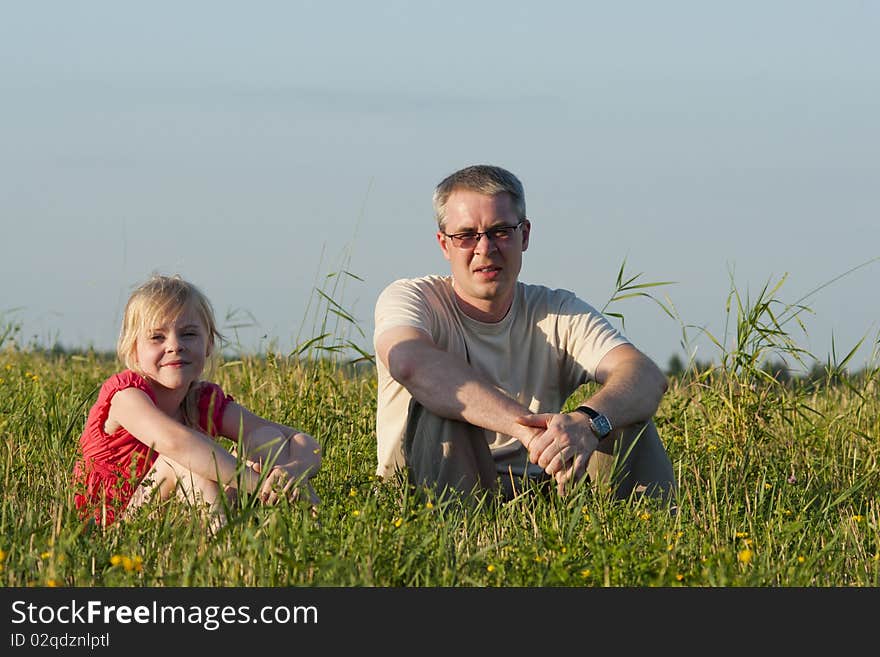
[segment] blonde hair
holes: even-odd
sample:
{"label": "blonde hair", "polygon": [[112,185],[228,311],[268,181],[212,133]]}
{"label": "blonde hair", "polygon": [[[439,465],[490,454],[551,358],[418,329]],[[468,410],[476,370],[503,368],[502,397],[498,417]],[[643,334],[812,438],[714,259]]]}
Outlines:
{"label": "blonde hair", "polygon": [[449,196],[458,189],[463,189],[490,196],[505,192],[509,194],[513,201],[518,220],[526,220],[526,212],[524,190],[522,183],[514,174],[507,170],[497,166],[481,164],[467,167],[449,175],[437,185],[433,194],[433,206],[438,226],[442,231],[445,227],[446,213],[446,206]]}
{"label": "blonde hair", "polygon": [[[215,342],[223,339],[217,329],[213,309],[207,297],[194,285],[184,280],[178,275],[169,276],[154,274],[151,278],[136,288],[130,296],[126,304],[117,345],[117,356],[128,369],[142,373],[136,357],[138,336],[166,321],[175,319],[188,309],[193,308],[203,323],[207,334],[207,357],[214,353]],[[185,423],[197,429],[199,382],[193,382],[182,404]]]}

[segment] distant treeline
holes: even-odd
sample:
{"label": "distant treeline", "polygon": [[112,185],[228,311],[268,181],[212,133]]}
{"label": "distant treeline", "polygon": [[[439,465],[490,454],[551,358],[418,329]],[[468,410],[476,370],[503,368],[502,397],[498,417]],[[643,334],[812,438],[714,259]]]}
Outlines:
{"label": "distant treeline", "polygon": [[[807,372],[794,371],[782,358],[766,362],[760,369],[767,380],[773,379],[782,384],[833,384],[848,380],[859,380],[868,375],[868,368],[852,371],[846,368],[818,362],[814,362]],[[668,360],[665,371],[668,377],[678,379],[708,376],[714,374],[720,374],[723,369],[720,365],[710,360],[704,361],[697,359],[687,363],[678,355],[674,354]],[[66,347],[60,344],[56,344],[50,348],[35,346],[30,347],[28,351],[51,356],[76,356],[104,361],[116,359],[115,351],[90,348]],[[330,354],[322,360],[332,361],[338,367],[350,373],[362,372],[372,366],[372,362],[362,359],[350,364]],[[282,355],[271,352],[248,354],[246,358],[256,360],[277,359]],[[315,359],[315,352],[308,355],[301,354],[297,356],[300,360]],[[227,360],[234,360],[239,356],[227,352],[223,357]]]}
{"label": "distant treeline", "polygon": [[[760,368],[761,373],[765,374],[767,380],[773,379],[782,384],[820,384],[825,385],[839,383],[845,380],[859,380],[868,376],[869,372],[867,367],[850,372],[845,366],[839,366],[815,361],[807,372],[794,371],[785,361],[779,359],[766,361]],[[705,376],[720,371],[721,367],[712,361],[703,361],[696,359],[687,365],[679,355],[672,355],[668,361],[665,372],[669,377],[679,379],[696,376]]]}
{"label": "distant treeline", "polygon": [[[349,375],[359,374],[373,365],[372,359],[364,357],[363,352],[356,354],[349,354],[351,358],[339,352],[317,347],[298,353],[282,354],[270,351],[255,353],[238,353],[231,349],[225,349],[221,351],[223,363],[243,359],[253,362],[263,362],[288,358],[292,361],[309,362],[321,361]],[[93,359],[100,362],[109,362],[117,360],[116,350],[102,350],[91,347],[68,347],[57,343],[51,347],[32,345],[22,350],[31,353],[49,357],[73,357],[85,359]],[[0,344],[0,348],[20,350],[11,340],[6,346]]]}

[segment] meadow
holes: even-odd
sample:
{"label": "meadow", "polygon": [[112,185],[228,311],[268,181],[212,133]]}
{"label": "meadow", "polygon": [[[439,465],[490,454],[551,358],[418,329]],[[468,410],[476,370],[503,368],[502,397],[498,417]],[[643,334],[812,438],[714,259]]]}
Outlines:
{"label": "meadow", "polygon": [[[108,354],[21,347],[0,330],[0,582],[7,587],[325,586],[344,587],[874,587],[880,585],[880,398],[876,365],[849,374],[846,356],[838,363],[814,364],[811,376],[784,376],[767,365],[773,358],[807,360],[785,331],[784,312],[775,312],[772,288],[751,301],[731,295],[732,340],[720,343],[717,363],[690,363],[674,376],[655,419],[675,469],[679,487],[677,514],[641,499],[613,500],[606,489],[582,486],[566,497],[530,490],[507,504],[488,499],[474,508],[375,477],[375,376],[369,353],[354,365],[332,346],[335,337],[322,326],[294,353],[233,354],[220,359],[211,378],[256,413],[305,430],[322,442],[325,462],[313,483],[322,501],[315,515],[295,502],[265,508],[245,498],[225,528],[211,536],[197,510],[172,501],[151,519],[144,513],[101,532],[85,529],[73,507],[71,477],[79,436],[101,381],[120,368]],[[568,401],[572,409],[589,390],[585,387]],[[631,278],[630,294],[645,293]]]}

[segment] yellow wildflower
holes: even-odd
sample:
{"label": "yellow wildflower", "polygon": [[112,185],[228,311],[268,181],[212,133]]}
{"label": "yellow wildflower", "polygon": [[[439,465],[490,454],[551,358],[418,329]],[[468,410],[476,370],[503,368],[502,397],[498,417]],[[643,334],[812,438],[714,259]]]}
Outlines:
{"label": "yellow wildflower", "polygon": [[676,574],[676,579],[677,581],[681,581],[684,579],[684,575],[680,573],[678,574]]}
{"label": "yellow wildflower", "polygon": [[140,573],[143,569],[142,563],[143,563],[142,557],[138,556],[133,557],[114,555],[110,562],[114,565],[119,565],[120,563],[127,572],[135,571]]}
{"label": "yellow wildflower", "polygon": [[490,572],[490,573],[495,571],[496,569],[494,565],[490,564],[487,567],[487,571]]}
{"label": "yellow wildflower", "polygon": [[738,560],[745,564],[749,564],[753,557],[753,551],[747,548],[738,552]]}
{"label": "yellow wildflower", "polygon": [[403,519],[398,517],[393,520],[393,523],[394,527],[398,528],[402,525]]}
{"label": "yellow wildflower", "polygon": [[360,511],[356,509],[352,512],[353,517],[357,517],[360,515]]}
{"label": "yellow wildflower", "polygon": [[46,585],[49,587],[55,587],[59,586],[59,584],[56,579],[51,578],[47,580]]}
{"label": "yellow wildflower", "polygon": [[589,569],[585,569],[581,571],[580,572],[581,577],[586,579],[587,578],[591,575],[591,571]]}
{"label": "yellow wildflower", "polygon": [[805,557],[799,555],[797,558],[798,563],[804,563],[805,559]]}
{"label": "yellow wildflower", "polygon": [[118,555],[115,555],[111,556],[110,560],[110,564],[115,567],[121,564],[123,560],[122,556]]}
{"label": "yellow wildflower", "polygon": [[426,509],[433,509],[434,507],[434,505],[429,501],[428,501],[425,506]]}
{"label": "yellow wildflower", "polygon": [[7,554],[4,550],[0,549],[0,562],[4,561],[7,555]]}

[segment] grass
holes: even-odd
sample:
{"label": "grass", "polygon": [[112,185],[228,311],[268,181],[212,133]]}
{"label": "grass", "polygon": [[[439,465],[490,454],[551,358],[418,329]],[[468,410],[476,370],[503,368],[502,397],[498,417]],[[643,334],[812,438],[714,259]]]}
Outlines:
{"label": "grass", "polygon": [[[119,368],[110,357],[93,353],[67,354],[0,345],[0,577],[3,586],[193,586],[582,587],[772,586],[873,587],[880,585],[880,400],[876,367],[852,375],[829,363],[825,378],[778,380],[760,368],[768,357],[806,357],[788,337],[784,322],[797,308],[778,306],[778,286],[767,286],[754,301],[731,294],[731,348],[720,338],[718,366],[693,366],[673,379],[655,419],[679,478],[680,502],[677,515],[640,500],[612,501],[605,492],[582,488],[565,499],[535,491],[504,505],[488,501],[475,509],[412,491],[398,482],[375,479],[375,375],[366,353],[359,352],[357,368],[342,363],[340,348],[350,344],[338,328],[327,331],[326,317],[317,329],[320,340],[305,343],[292,354],[239,355],[222,360],[211,378],[257,413],[307,431],[323,443],[324,465],[314,484],[323,501],[316,517],[296,504],[265,508],[246,504],[217,536],[209,536],[203,519],[191,508],[171,502],[154,519],[142,514],[101,534],[85,531],[72,506],[71,473],[85,416],[101,382]],[[325,292],[334,321],[351,317]],[[648,285],[620,273],[619,281],[642,294]],[[568,401],[574,407],[585,390]]]}

